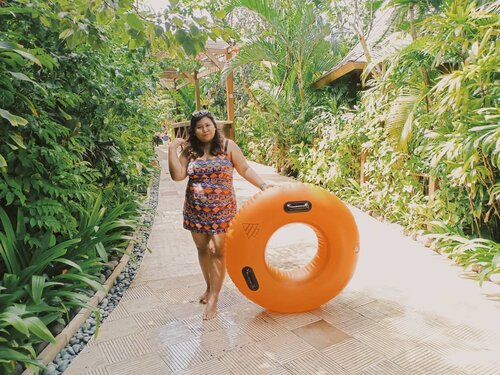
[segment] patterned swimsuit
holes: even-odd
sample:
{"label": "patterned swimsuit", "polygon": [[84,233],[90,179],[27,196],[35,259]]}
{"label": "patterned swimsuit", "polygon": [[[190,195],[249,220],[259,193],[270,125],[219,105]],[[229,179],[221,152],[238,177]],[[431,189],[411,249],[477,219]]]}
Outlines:
{"label": "patterned swimsuit", "polygon": [[[193,232],[204,233],[219,233],[227,231],[230,223],[236,212],[236,202],[233,185],[233,163],[228,158],[226,153],[222,155],[210,156],[205,160],[199,158],[189,162],[187,171],[189,178],[186,190],[184,209],[184,218],[183,227]],[[227,141],[225,147],[227,150]]]}

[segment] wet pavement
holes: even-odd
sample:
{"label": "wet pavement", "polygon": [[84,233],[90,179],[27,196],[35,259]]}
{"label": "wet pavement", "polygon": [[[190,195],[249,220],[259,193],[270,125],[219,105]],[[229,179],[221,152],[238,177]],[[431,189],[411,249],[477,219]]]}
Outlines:
{"label": "wet pavement", "polygon": [[[203,305],[198,304],[198,297],[204,290],[204,282],[197,261],[197,253],[188,231],[182,229],[182,207],[186,182],[172,182],[166,164],[166,147],[160,146],[158,150],[163,169],[160,182],[159,203],[149,242],[150,253],[146,254],[138,275],[118,306],[104,323],[97,339],[93,339],[71,365],[65,374],[109,375],[138,374],[382,374],[489,374],[500,374],[500,286],[487,282],[482,287],[467,273],[444,257],[403,235],[398,226],[380,222],[355,208],[350,207],[359,228],[361,244],[359,259],[354,277],[341,294],[316,310],[299,314],[281,314],[268,311],[246,299],[227,277],[222,291],[217,319],[202,321]],[[275,233],[268,244],[266,255],[269,264],[290,270],[305,265],[315,253],[317,242],[314,232],[303,224],[291,224]],[[240,205],[257,192],[255,188],[235,174],[235,191]],[[253,163],[253,167],[269,182],[277,184],[292,181],[275,173],[272,168]]]}

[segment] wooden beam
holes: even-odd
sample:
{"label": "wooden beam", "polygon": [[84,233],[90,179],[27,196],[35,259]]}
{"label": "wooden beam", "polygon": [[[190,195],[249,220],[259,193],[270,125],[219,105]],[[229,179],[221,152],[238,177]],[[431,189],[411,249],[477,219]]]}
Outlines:
{"label": "wooden beam", "polygon": [[227,48],[213,48],[207,47],[205,51],[209,51],[213,54],[223,55],[227,52]]}
{"label": "wooden beam", "polygon": [[[226,99],[227,111],[228,121],[233,122],[229,131],[229,137],[233,140],[235,140],[234,123],[234,85],[233,74],[231,73],[227,76],[226,83]],[[231,58],[231,52],[226,51],[225,57],[228,62]]]}
{"label": "wooden beam", "polygon": [[211,68],[207,68],[206,70],[201,71],[198,75],[198,79],[201,79],[214,73],[215,71],[216,73],[219,69],[217,67],[213,66]]}
{"label": "wooden beam", "polygon": [[185,81],[181,83],[180,84],[175,86],[175,90],[177,90],[181,88],[186,86],[192,82],[189,81]]}
{"label": "wooden beam", "polygon": [[189,72],[183,71],[182,74],[183,75],[192,83],[195,83],[195,77],[190,74]]}
{"label": "wooden beam", "polygon": [[[200,72],[197,72],[197,79],[200,80],[204,78],[217,71],[218,71],[218,68],[212,64],[212,66]],[[176,85],[176,89],[182,88],[190,83],[195,83],[194,77],[193,79],[192,76],[187,73],[183,74],[183,75],[187,77],[190,80],[182,83],[177,86]]]}
{"label": "wooden beam", "polygon": [[218,60],[216,56],[212,54],[209,50],[207,50],[204,52],[207,57],[216,65],[219,70],[222,70],[223,68],[223,64]]}
{"label": "wooden beam", "polygon": [[176,70],[170,69],[168,70],[163,71],[160,75],[161,78],[172,79],[173,79],[177,78],[178,74]]}
{"label": "wooden beam", "polygon": [[313,88],[319,88],[329,83],[334,81],[343,76],[355,70],[363,70],[366,65],[366,62],[360,62],[348,61],[348,62],[334,70],[331,71],[322,77],[313,84]]}
{"label": "wooden beam", "polygon": [[429,200],[432,201],[434,200],[436,190],[440,189],[439,188],[439,179],[431,176],[429,176],[429,185],[428,190]]}
{"label": "wooden beam", "polygon": [[212,69],[210,68],[218,67],[210,60],[204,60],[206,61],[202,61],[203,68],[204,67],[208,69]]}
{"label": "wooden beam", "polygon": [[194,77],[195,91],[196,105],[196,109],[198,112],[201,108],[200,88],[199,81],[197,74],[197,71],[194,71],[193,75]]}

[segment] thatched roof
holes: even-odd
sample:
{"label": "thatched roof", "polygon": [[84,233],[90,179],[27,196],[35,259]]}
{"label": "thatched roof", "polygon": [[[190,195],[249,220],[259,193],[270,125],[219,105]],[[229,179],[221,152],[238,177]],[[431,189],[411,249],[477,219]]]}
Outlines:
{"label": "thatched roof", "polygon": [[[341,61],[316,81],[314,82],[313,87],[318,88],[330,83],[353,71],[357,71],[361,73],[367,63],[364,51],[362,45],[358,42]],[[396,13],[395,7],[384,7],[384,6],[376,12],[371,29],[366,37],[366,42],[370,51],[377,50],[387,37],[392,33],[391,26],[394,20]]]}

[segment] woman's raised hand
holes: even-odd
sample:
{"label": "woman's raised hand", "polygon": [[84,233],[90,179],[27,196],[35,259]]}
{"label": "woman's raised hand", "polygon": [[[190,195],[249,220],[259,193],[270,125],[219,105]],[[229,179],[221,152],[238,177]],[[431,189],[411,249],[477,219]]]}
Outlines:
{"label": "woman's raised hand", "polygon": [[187,141],[182,138],[176,138],[169,144],[169,148],[176,150],[180,146],[183,148]]}

